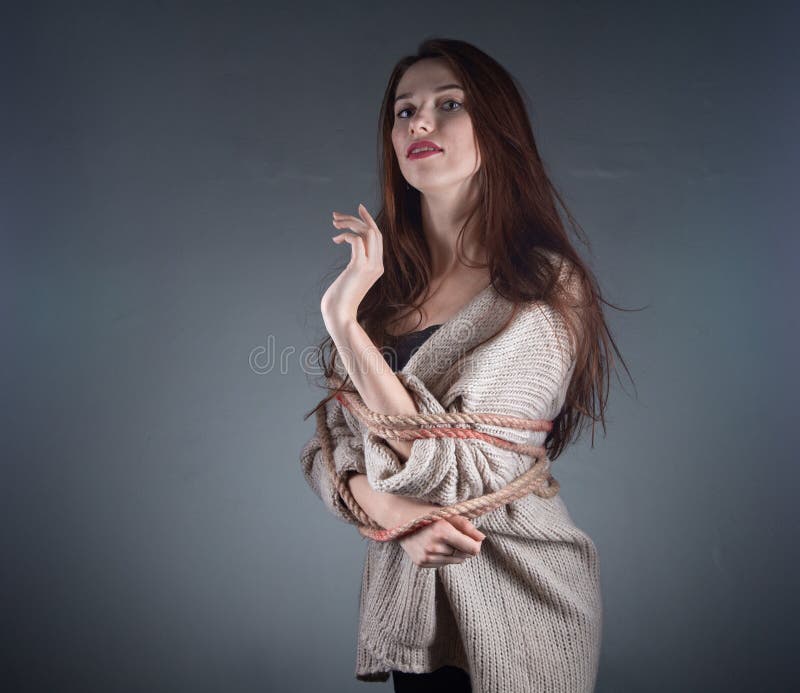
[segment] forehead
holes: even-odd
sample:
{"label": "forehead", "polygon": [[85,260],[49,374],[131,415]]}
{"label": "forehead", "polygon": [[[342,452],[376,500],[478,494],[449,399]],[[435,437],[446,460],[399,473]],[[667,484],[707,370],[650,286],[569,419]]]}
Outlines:
{"label": "forehead", "polygon": [[446,62],[440,59],[422,59],[408,68],[399,81],[394,94],[415,93],[429,91],[437,86],[448,83],[460,83],[455,74]]}

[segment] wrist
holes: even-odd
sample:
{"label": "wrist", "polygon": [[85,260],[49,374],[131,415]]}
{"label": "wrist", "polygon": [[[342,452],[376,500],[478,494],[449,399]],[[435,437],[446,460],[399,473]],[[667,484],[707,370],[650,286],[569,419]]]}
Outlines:
{"label": "wrist", "polygon": [[443,506],[425,502],[411,497],[376,491],[370,486],[366,474],[355,471],[348,471],[345,476],[346,482],[356,501],[367,514],[384,528],[389,529],[405,524]]}
{"label": "wrist", "polygon": [[392,527],[400,526],[425,515],[434,510],[441,508],[442,506],[425,502],[415,498],[406,496],[394,495],[390,505],[392,517]]}

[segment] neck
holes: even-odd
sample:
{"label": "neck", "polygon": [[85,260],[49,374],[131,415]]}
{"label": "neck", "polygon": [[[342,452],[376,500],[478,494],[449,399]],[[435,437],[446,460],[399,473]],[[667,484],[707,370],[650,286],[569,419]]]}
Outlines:
{"label": "neck", "polygon": [[[469,208],[473,205],[477,191],[477,186],[470,187],[466,184],[454,190],[450,188],[446,192],[430,191],[421,194],[421,214],[423,230],[430,250],[432,262],[432,280],[440,280],[458,271],[460,266],[456,251],[459,232],[467,217]],[[462,251],[469,262],[485,262],[485,251],[478,239],[473,219],[464,232]]]}

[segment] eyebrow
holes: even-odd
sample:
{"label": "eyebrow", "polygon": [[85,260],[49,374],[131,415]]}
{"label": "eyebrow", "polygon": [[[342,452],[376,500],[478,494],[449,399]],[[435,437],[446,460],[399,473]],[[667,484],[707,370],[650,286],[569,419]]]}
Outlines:
{"label": "eyebrow", "polygon": [[[457,84],[453,83],[440,86],[433,89],[434,92],[438,92],[445,91],[451,89],[458,89],[464,91],[463,87]],[[394,101],[395,103],[400,100],[409,97],[413,95],[413,93],[409,92],[397,96]]]}

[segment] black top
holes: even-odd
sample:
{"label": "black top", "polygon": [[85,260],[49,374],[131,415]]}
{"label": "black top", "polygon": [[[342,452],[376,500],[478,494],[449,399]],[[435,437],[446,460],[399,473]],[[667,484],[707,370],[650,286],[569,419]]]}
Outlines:
{"label": "black top", "polygon": [[411,332],[396,338],[394,347],[387,347],[383,356],[394,372],[401,370],[408,362],[413,355],[420,347],[442,324],[436,324],[419,331]]}

